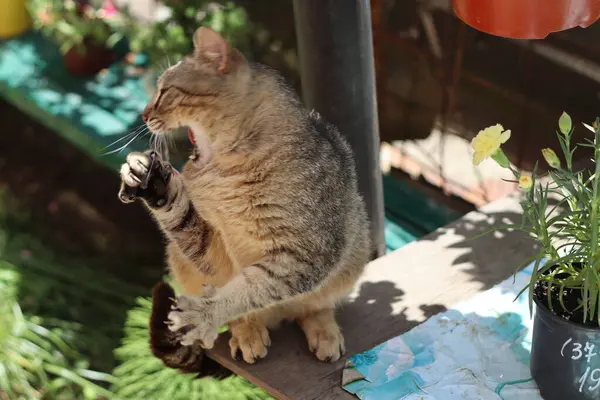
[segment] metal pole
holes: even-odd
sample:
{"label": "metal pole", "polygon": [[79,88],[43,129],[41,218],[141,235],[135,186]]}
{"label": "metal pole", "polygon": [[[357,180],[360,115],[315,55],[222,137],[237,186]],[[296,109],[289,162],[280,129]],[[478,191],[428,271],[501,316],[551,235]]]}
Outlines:
{"label": "metal pole", "polygon": [[380,257],[385,251],[382,181],[379,163],[379,138],[370,7],[368,0],[294,0],[294,8],[303,96],[306,106],[315,109],[329,121],[337,126],[353,148],[356,157],[359,190],[365,199],[371,223],[371,233],[374,257]]}

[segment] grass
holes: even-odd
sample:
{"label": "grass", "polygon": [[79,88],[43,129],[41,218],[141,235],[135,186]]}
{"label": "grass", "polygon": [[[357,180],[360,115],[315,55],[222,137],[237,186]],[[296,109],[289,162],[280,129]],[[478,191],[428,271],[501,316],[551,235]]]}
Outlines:
{"label": "grass", "polygon": [[180,373],[173,369],[165,368],[162,363],[152,355],[147,344],[148,332],[148,326],[151,310],[151,299],[140,297],[137,301],[137,305],[129,312],[124,332],[125,336],[121,346],[115,351],[121,363],[114,371],[115,380],[114,391],[119,398],[139,398],[160,400],[164,399],[183,400],[192,399],[199,400],[203,399],[218,400],[260,400],[272,398],[263,391],[238,376],[231,376],[222,380],[218,380],[211,378],[196,379],[194,375]]}
{"label": "grass", "polygon": [[101,397],[108,398],[113,396],[101,383],[108,383],[114,378],[110,375],[88,369],[90,361],[79,352],[75,339],[82,331],[82,326],[77,323],[25,314],[17,301],[15,289],[23,284],[18,268],[5,261],[0,261],[0,394],[11,399],[35,399],[39,398],[72,399],[80,398],[93,399]]}
{"label": "grass", "polygon": [[107,388],[113,379],[112,375],[102,371],[110,371],[115,362],[110,349],[118,344],[120,328],[117,322],[120,315],[124,316],[138,289],[108,277],[97,277],[93,270],[83,265],[67,262],[46,248],[34,234],[26,211],[21,209],[13,197],[2,191],[0,198],[0,398],[17,399],[82,399],[113,398],[112,393]]}

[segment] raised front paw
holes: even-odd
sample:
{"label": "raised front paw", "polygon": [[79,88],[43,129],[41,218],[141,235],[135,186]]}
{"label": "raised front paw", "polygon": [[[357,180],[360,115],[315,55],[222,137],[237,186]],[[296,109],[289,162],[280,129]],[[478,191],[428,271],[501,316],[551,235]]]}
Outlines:
{"label": "raised front paw", "polygon": [[172,166],[167,162],[163,161],[158,153],[152,150],[149,150],[143,153],[137,152],[132,152],[127,156],[126,163],[121,166],[120,173],[122,183],[119,193],[119,199],[124,203],[132,202],[137,198],[142,198],[152,207],[160,207],[167,203],[168,197],[168,186],[172,173]]}
{"label": "raised front paw", "polygon": [[180,341],[182,345],[187,346],[197,343],[204,348],[209,349],[213,347],[218,334],[218,324],[215,320],[214,311],[214,301],[202,297],[178,296],[174,307],[168,316],[168,323],[170,331],[175,331],[187,332],[182,334]]}

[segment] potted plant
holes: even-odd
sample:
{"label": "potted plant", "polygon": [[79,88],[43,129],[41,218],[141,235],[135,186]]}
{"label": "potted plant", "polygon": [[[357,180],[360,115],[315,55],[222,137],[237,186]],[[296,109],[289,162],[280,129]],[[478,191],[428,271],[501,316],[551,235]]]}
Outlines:
{"label": "potted plant", "polygon": [[31,22],[25,6],[25,0],[0,0],[0,9],[3,11],[0,14],[0,39],[4,39],[19,35],[29,28]]}
{"label": "potted plant", "polygon": [[[165,69],[177,62],[193,51],[193,34],[199,26],[207,26],[222,34],[232,46],[246,52],[249,47],[248,41],[252,27],[248,20],[245,9],[231,2],[220,3],[209,0],[191,0],[187,1],[169,0],[160,5],[154,14],[154,20],[150,23],[137,19],[127,7],[120,10],[123,16],[122,31],[129,43],[131,51],[127,58],[131,64],[137,64],[141,59],[146,66],[143,75],[143,86],[148,96],[152,97],[156,89],[156,79]],[[187,140],[188,132],[186,128],[175,129],[175,140]]]}
{"label": "potted plant", "polygon": [[453,0],[453,7],[458,17],[467,24],[480,31],[499,36],[518,39],[541,39],[553,32],[561,31],[579,26],[584,28],[595,22],[600,16],[600,2],[592,0],[486,0]]}
{"label": "potted plant", "polygon": [[74,75],[93,75],[110,65],[116,58],[114,47],[120,40],[122,36],[117,29],[112,29],[111,24],[115,24],[116,17],[111,1],[91,1],[87,2],[68,0],[30,0],[29,4],[35,28],[57,45],[62,53],[67,70]]}
{"label": "potted plant", "polygon": [[512,166],[500,146],[509,139],[511,133],[498,124],[483,130],[473,139],[474,165],[489,157],[512,172],[523,193],[522,207],[524,220],[519,224],[510,224],[496,229],[519,229],[537,239],[539,250],[526,264],[533,262],[533,273],[529,284],[521,293],[529,289],[530,305],[535,308],[531,361],[531,372],[544,398],[550,400],[600,399],[600,124],[598,119],[592,126],[583,125],[592,132],[591,137],[578,145],[592,150],[593,169],[575,170],[573,163],[573,156],[578,146],[572,144],[573,127],[570,116],[563,112],[559,120],[558,140],[563,154],[562,160],[551,148],[542,149],[542,154],[549,167],[548,177],[537,176],[537,163],[532,175],[520,172]]}

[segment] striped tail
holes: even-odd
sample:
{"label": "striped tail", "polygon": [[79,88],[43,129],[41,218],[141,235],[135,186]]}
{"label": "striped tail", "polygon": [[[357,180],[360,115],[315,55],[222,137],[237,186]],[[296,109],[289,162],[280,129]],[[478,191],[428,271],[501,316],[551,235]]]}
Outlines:
{"label": "striped tail", "polygon": [[179,341],[181,337],[185,332],[185,327],[176,332],[171,332],[166,323],[168,319],[168,315],[174,305],[175,293],[171,286],[164,282],[160,282],[153,288],[152,295],[152,311],[150,321],[150,348],[155,357],[159,358],[165,365],[171,368],[177,369],[184,373],[196,373],[202,376],[212,376],[221,378],[232,374],[227,370],[211,359],[205,356],[203,349],[199,345],[187,346],[182,346]]}

